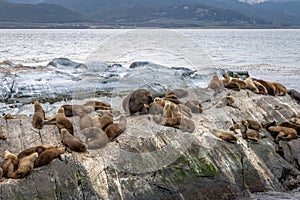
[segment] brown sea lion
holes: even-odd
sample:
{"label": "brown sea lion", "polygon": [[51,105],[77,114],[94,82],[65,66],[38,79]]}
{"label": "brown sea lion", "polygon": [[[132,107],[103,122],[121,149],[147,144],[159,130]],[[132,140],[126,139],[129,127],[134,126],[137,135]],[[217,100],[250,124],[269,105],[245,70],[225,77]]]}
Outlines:
{"label": "brown sea lion", "polygon": [[112,141],[126,130],[127,122],[126,116],[125,115],[121,115],[119,119],[119,123],[115,123],[110,125],[106,128],[105,132],[108,137],[110,141]]}
{"label": "brown sea lion", "polygon": [[16,179],[18,179],[23,178],[31,173],[34,167],[34,163],[35,161],[38,157],[38,153],[34,152],[36,153],[30,154],[32,155],[27,156],[20,160],[18,165],[18,169],[13,173],[11,178]]}
{"label": "brown sea lion", "polygon": [[196,100],[190,100],[186,101],[184,105],[185,105],[190,108],[192,113],[202,113],[203,111],[202,105],[201,105],[200,101]]}
{"label": "brown sea lion", "polygon": [[60,107],[55,117],[55,121],[57,126],[59,129],[59,130],[63,129],[67,129],[69,133],[73,135],[74,133],[74,128],[72,122],[65,116],[64,109],[63,107]]}
{"label": "brown sea lion", "polygon": [[[230,89],[237,91],[240,91],[241,89],[241,87],[239,81],[231,81],[234,79],[227,74],[223,74],[224,79],[223,80],[224,87]],[[242,85],[244,88],[245,83],[243,81]]]}
{"label": "brown sea lion", "polygon": [[145,89],[139,89],[130,93],[128,96],[123,99],[122,104],[124,110],[126,114],[126,116],[130,116],[132,114],[140,112],[138,113],[140,114],[147,114],[147,110],[144,105],[150,105],[148,104],[152,103],[153,99],[151,94],[150,91],[149,91]]}
{"label": "brown sea lion", "polygon": [[297,91],[293,89],[292,89],[288,91],[288,93],[291,97],[291,98],[295,99],[299,104],[300,100],[300,93]]}
{"label": "brown sea lion", "polygon": [[261,139],[261,137],[258,131],[250,128],[249,127],[250,123],[249,125],[248,121],[244,120],[243,122],[242,120],[242,126],[243,124],[244,128],[241,128],[241,131],[244,139],[248,139],[253,140],[258,144]]}
{"label": "brown sea lion", "polygon": [[238,139],[234,134],[233,132],[227,132],[214,129],[212,129],[211,132],[213,134],[217,137],[225,141],[232,143],[237,143]]}
{"label": "brown sea lion", "polygon": [[170,101],[176,104],[182,104],[182,103],[179,99],[174,92],[168,92],[163,99],[167,101]]}
{"label": "brown sea lion", "polygon": [[215,91],[215,93],[220,93],[221,91],[224,87],[224,85],[222,81],[221,82],[217,75],[214,75],[212,79],[208,85],[208,89],[209,88]]}
{"label": "brown sea lion", "polygon": [[267,95],[268,94],[268,90],[260,83],[254,80],[253,81],[253,82],[259,91],[259,94]]}
{"label": "brown sea lion", "polygon": [[7,133],[4,131],[0,130],[0,139],[5,140],[7,139]]}
{"label": "brown sea lion", "polygon": [[34,128],[41,129],[43,128],[45,117],[45,113],[40,103],[41,102],[37,100],[37,101],[34,102],[34,109],[33,120],[32,124]]}
{"label": "brown sea lion", "polygon": [[1,162],[1,166],[3,173],[3,177],[10,178],[11,178],[19,162],[19,160],[16,155],[12,153],[7,150],[5,150],[3,154],[3,159],[5,159]]}
{"label": "brown sea lion", "polygon": [[276,94],[279,96],[285,96],[287,92],[287,90],[285,86],[277,82],[271,82],[274,86],[276,89]]}
{"label": "brown sea lion", "polygon": [[174,89],[169,92],[173,92],[178,98],[183,98],[188,96],[189,92],[187,90],[183,89],[179,89],[181,88],[177,89]]}
{"label": "brown sea lion", "polygon": [[291,118],[290,121],[291,122],[299,126],[300,126],[300,119],[298,118]]}
{"label": "brown sea lion", "polygon": [[288,140],[297,138],[297,131],[295,129],[286,127],[278,126],[272,126],[267,129],[273,132],[279,132],[279,133],[276,138],[277,142],[278,141],[281,139],[288,139]]}
{"label": "brown sea lion", "polygon": [[96,149],[103,148],[106,144],[110,142],[108,138],[106,133],[100,128],[96,127],[89,127],[91,128],[87,128],[81,131],[82,134],[86,136],[86,142],[88,146],[88,149]]}
{"label": "brown sea lion", "polygon": [[76,116],[77,114],[76,110],[79,109],[83,111],[88,114],[94,111],[94,107],[90,106],[77,105],[66,104],[68,105],[63,105],[65,116],[68,117]]}
{"label": "brown sea lion", "polygon": [[84,102],[83,106],[92,106],[96,112],[97,109],[98,110],[112,110],[112,108],[110,104],[105,102],[95,101],[89,101],[85,103]]}
{"label": "brown sea lion", "polygon": [[86,147],[85,143],[84,143],[78,139],[68,132],[68,130],[63,128],[62,130],[61,128],[61,140],[64,145],[71,150],[77,152],[82,152],[86,151]]}
{"label": "brown sea lion", "polygon": [[19,160],[23,158],[32,154],[33,153],[37,152],[39,156],[43,151],[45,151],[47,149],[54,148],[57,146],[50,144],[44,144],[46,145],[41,145],[29,148],[24,150],[20,152],[17,156]]}
{"label": "brown sea lion", "polygon": [[5,120],[12,119],[17,119],[17,117],[13,115],[4,113],[2,115]]}
{"label": "brown sea lion", "polygon": [[283,122],[278,125],[284,127],[292,128],[296,130],[298,135],[300,135],[300,126],[294,123],[290,122]]}
{"label": "brown sea lion", "polygon": [[276,94],[276,89],[273,84],[267,81],[255,79],[256,82],[258,82],[264,86],[267,90],[269,95],[275,96]]}
{"label": "brown sea lion", "polygon": [[259,90],[258,89],[255,85],[252,78],[249,77],[243,81],[246,83],[246,89],[248,89],[257,94],[259,94]]}
{"label": "brown sea lion", "polygon": [[93,122],[91,117],[86,113],[80,109],[77,109],[75,110],[77,114],[80,118],[79,122],[80,128],[80,130],[82,130],[86,128],[93,127]]}
{"label": "brown sea lion", "polygon": [[111,124],[113,124],[113,115],[110,113],[104,113],[103,115],[99,117],[99,119],[101,126],[100,128],[105,131],[106,128]]}
{"label": "brown sea lion", "polygon": [[56,148],[53,148],[47,149],[41,153],[38,157],[34,162],[34,166],[35,168],[50,164],[50,163],[52,160],[61,156],[61,154],[64,154],[65,152],[65,147],[60,147]]}

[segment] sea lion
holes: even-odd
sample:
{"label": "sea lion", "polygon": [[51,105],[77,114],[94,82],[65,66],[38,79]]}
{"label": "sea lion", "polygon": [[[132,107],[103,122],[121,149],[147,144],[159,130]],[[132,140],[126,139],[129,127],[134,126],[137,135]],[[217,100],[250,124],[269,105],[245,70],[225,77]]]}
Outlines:
{"label": "sea lion", "polygon": [[162,106],[159,104],[154,102],[150,104],[148,108],[147,106],[148,112],[150,114],[154,115],[158,114],[161,115],[163,114],[163,106]]}
{"label": "sea lion", "polygon": [[5,120],[12,119],[17,119],[17,117],[13,115],[4,113],[2,115]]}
{"label": "sea lion", "polygon": [[19,161],[18,157],[14,154],[10,152],[7,150],[5,150],[3,154],[3,156],[4,160],[1,162],[1,166],[3,173],[3,177],[10,178],[11,178],[14,172],[16,167],[17,167]]}
{"label": "sea lion", "polygon": [[61,156],[61,154],[64,154],[65,152],[65,147],[60,147],[56,148],[53,148],[47,149],[41,153],[38,157],[34,162],[34,166],[35,168],[50,164],[50,163],[52,160]]}
{"label": "sea lion", "polygon": [[67,104],[62,106],[64,109],[65,116],[68,117],[76,116],[77,114],[76,110],[79,109],[83,111],[88,114],[94,111],[94,107],[90,106],[76,105],[75,104],[73,105]]}
{"label": "sea lion", "polygon": [[285,86],[277,82],[271,82],[271,84],[273,84],[276,90],[276,94],[279,96],[285,96],[287,92],[287,90]]}
{"label": "sea lion", "polygon": [[242,126],[243,124],[244,128],[241,128],[241,131],[244,139],[248,139],[253,140],[258,144],[261,139],[261,137],[258,131],[253,129],[250,129],[249,127],[250,123],[249,125],[248,121],[244,120],[243,122],[242,120]]}
{"label": "sea lion", "polygon": [[62,107],[60,107],[55,117],[55,121],[57,126],[59,129],[59,130],[63,129],[67,129],[69,133],[73,135],[74,133],[74,128],[72,123],[65,115],[64,108]]}
{"label": "sea lion", "polygon": [[119,123],[115,123],[110,125],[106,128],[105,132],[108,137],[110,141],[112,141],[126,130],[127,122],[126,116],[125,115],[121,115],[119,119]]}
{"label": "sea lion", "polygon": [[263,128],[261,124],[257,121],[253,120],[243,120],[239,121],[235,123],[234,124],[234,125],[230,127],[231,132],[232,131],[235,131],[237,129],[241,129],[242,126],[244,121],[247,123],[248,128],[253,129],[257,131],[261,131]]}
{"label": "sea lion", "polygon": [[98,110],[112,110],[112,108],[110,104],[105,102],[95,101],[89,101],[85,103],[84,102],[83,106],[92,106],[96,112],[97,109]]}
{"label": "sea lion", "polygon": [[179,111],[178,107],[177,106],[177,105],[172,102],[168,102],[170,101],[166,102],[163,110],[163,117],[165,118],[170,117],[174,117],[174,113],[178,113]]}
{"label": "sea lion", "polygon": [[61,140],[64,145],[71,150],[77,152],[82,152],[86,151],[86,145],[81,141],[68,132],[68,130],[63,128],[62,130],[61,128]]}
{"label": "sea lion", "polygon": [[178,98],[183,98],[188,96],[189,92],[187,90],[183,89],[179,89],[181,88],[177,89],[174,89],[169,92],[173,92]]}
{"label": "sea lion", "polygon": [[89,127],[91,128],[87,128],[81,131],[82,134],[86,136],[86,142],[88,146],[88,149],[96,149],[103,148],[106,144],[110,142],[110,141],[107,135],[101,128],[95,127]]}
{"label": "sea lion", "polygon": [[237,143],[238,139],[234,134],[233,132],[227,132],[214,129],[213,128],[210,132],[216,136],[217,137],[225,141],[232,143]]}
{"label": "sea lion", "polygon": [[300,100],[300,93],[297,91],[293,89],[292,89],[288,91],[288,95],[289,94],[291,98],[295,99],[299,104]]}
{"label": "sea lion", "polygon": [[90,116],[86,113],[80,109],[77,109],[75,110],[77,114],[80,118],[79,122],[80,128],[80,130],[82,130],[86,128],[93,127],[93,122]]}
{"label": "sea lion", "polygon": [[295,124],[300,127],[300,119],[298,118],[291,118],[290,121],[291,122]]}
{"label": "sea lion", "polygon": [[176,104],[182,104],[182,103],[179,99],[174,92],[168,92],[163,99],[167,101],[170,101]]}
{"label": "sea lion", "polygon": [[7,133],[4,131],[0,130],[0,139],[5,140],[7,139]]}
{"label": "sea lion", "polygon": [[99,117],[100,124],[101,124],[100,128],[105,131],[106,128],[111,124],[113,124],[113,115],[110,113],[104,113],[103,115]]}
{"label": "sea lion", "polygon": [[298,135],[300,135],[300,126],[294,123],[290,122],[283,122],[278,125],[284,127],[292,128],[296,130]]}
{"label": "sea lion", "polygon": [[190,108],[192,113],[202,113],[203,111],[202,105],[201,105],[200,101],[196,100],[189,100],[187,101],[183,104]]}
{"label": "sea lion", "polygon": [[45,117],[45,113],[40,103],[41,102],[37,100],[37,101],[34,102],[34,109],[33,120],[32,124],[34,128],[41,129],[43,128]]}
{"label": "sea lion", "polygon": [[29,148],[26,149],[20,152],[17,156],[19,160],[23,158],[32,154],[33,153],[37,152],[39,156],[43,151],[45,151],[47,149],[54,148],[57,146],[50,144],[44,144],[46,145],[41,145]]}
{"label": "sea lion", "polygon": [[221,91],[224,87],[224,85],[222,81],[221,82],[217,75],[214,75],[212,79],[208,85],[208,89],[209,88],[215,91],[215,95],[216,93],[220,93]]}
{"label": "sea lion", "polygon": [[235,106],[234,103],[234,97],[232,96],[227,95],[227,96],[222,97],[218,102],[216,105],[216,108],[221,108],[227,106],[235,108],[237,108],[236,104]]}
{"label": "sea lion", "polygon": [[279,133],[276,138],[276,141],[279,141],[281,139],[288,139],[288,140],[297,138],[297,131],[295,129],[286,127],[278,126],[272,126],[267,129],[273,132],[279,132]]}
{"label": "sea lion", "polygon": [[246,89],[248,89],[257,94],[259,94],[259,90],[258,89],[255,85],[252,78],[249,77],[243,81],[246,83]]}
{"label": "sea lion", "polygon": [[139,89],[132,92],[126,97],[123,99],[122,104],[124,110],[126,114],[126,116],[130,116],[132,114],[139,112],[139,114],[147,114],[147,110],[144,105],[150,105],[148,104],[152,103],[153,99],[151,94],[150,91],[149,91],[145,89]]}
{"label": "sea lion", "polygon": [[268,94],[268,90],[260,83],[254,80],[253,81],[253,82],[259,91],[259,94],[267,95]]}
{"label": "sea lion", "polygon": [[34,163],[35,161],[38,157],[38,153],[34,152],[36,153],[30,154],[32,155],[27,156],[20,160],[18,165],[18,169],[13,173],[11,178],[16,179],[18,179],[23,178],[31,173],[34,167]]}
{"label": "sea lion", "polygon": [[[240,91],[241,89],[240,83],[241,82],[237,81],[238,80],[240,79],[235,80],[235,81],[231,81],[234,79],[227,74],[223,74],[224,79],[223,80],[223,84],[225,88],[232,89],[236,91]],[[244,82],[241,84],[243,88],[245,87],[245,83]]]}
{"label": "sea lion", "polygon": [[258,82],[262,85],[267,89],[269,95],[275,96],[276,94],[276,89],[273,84],[267,81],[256,79],[254,80],[257,82]]}

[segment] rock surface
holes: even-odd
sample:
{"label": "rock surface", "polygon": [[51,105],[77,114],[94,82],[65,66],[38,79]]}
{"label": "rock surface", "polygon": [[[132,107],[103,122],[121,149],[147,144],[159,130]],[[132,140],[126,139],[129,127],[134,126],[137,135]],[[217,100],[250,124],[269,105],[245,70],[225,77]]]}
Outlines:
{"label": "rock surface", "polygon": [[[285,192],[296,188],[300,185],[299,144],[299,139],[275,143],[273,137],[264,128],[261,134],[266,136],[258,144],[242,139],[241,134],[237,135],[239,139],[237,144],[228,143],[214,136],[210,131],[211,129],[228,130],[235,120],[253,119],[265,124],[274,120],[279,123],[289,119],[300,111],[300,106],[288,96],[280,97],[257,95],[248,90],[238,91],[226,90],[215,96],[211,90],[198,88],[197,85],[189,90],[189,96],[181,100],[194,99],[199,99],[203,106],[204,112],[200,114],[193,114],[192,118],[196,125],[196,130],[192,133],[186,133],[173,128],[160,126],[154,123],[150,115],[127,117],[127,130],[117,140],[98,150],[89,150],[84,153],[65,153],[63,161],[56,159],[47,166],[35,169],[31,175],[21,180],[3,179],[0,185],[3,199],[104,199],[235,199],[248,198],[252,193],[261,192]],[[52,144],[61,145],[61,139],[57,128],[52,125],[46,125],[40,131],[32,127],[30,118],[26,117],[8,120],[0,119],[0,129],[7,132],[7,140],[0,141],[0,152],[8,149],[15,154],[26,148],[42,144]],[[178,77],[177,87],[187,88],[189,82],[184,80],[183,74],[173,70],[153,67],[135,66],[133,73],[141,73],[136,69],[149,70],[143,77],[154,80],[159,79],[159,83],[167,89],[168,80],[164,82],[155,75],[163,73],[171,78]],[[2,111],[14,114],[24,114],[28,116],[33,113],[33,104],[22,104],[16,107],[9,108],[10,104],[3,103]],[[235,98],[235,103],[238,109],[230,107],[218,108],[214,107],[217,101],[229,93]],[[112,104],[114,108],[122,111],[120,103],[124,95],[119,95],[119,87],[115,95],[103,100]],[[48,117],[54,114],[59,106],[67,102],[61,101],[52,104],[46,103],[42,104]],[[133,89],[142,85],[138,78],[129,74],[127,78],[134,83],[128,88]],[[113,73],[119,70],[128,71],[118,66],[109,67]],[[75,131],[75,136],[85,141],[84,137],[79,131]],[[158,83],[151,81],[147,85],[154,89]],[[73,117],[72,120],[78,128],[78,117]],[[42,77],[49,75],[58,71],[47,71]],[[24,79],[25,74],[18,74],[20,80]],[[92,84],[94,79],[90,79],[86,82]],[[205,78],[210,80],[209,72]],[[164,92],[159,86],[157,91]],[[81,104],[87,100],[78,100]],[[47,92],[47,87],[40,91]],[[14,101],[20,99],[13,96]],[[104,98],[95,98],[100,100]]]}

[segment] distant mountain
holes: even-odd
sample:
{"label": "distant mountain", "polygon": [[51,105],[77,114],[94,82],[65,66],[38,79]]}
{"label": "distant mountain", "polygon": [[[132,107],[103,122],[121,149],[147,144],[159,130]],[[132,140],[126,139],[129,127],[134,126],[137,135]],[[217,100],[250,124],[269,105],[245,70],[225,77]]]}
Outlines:
{"label": "distant mountain", "polygon": [[67,9],[61,6],[52,4],[43,4],[45,3],[33,5],[29,4],[21,4],[9,3],[5,1],[1,0],[0,3],[0,22],[11,22],[34,23],[63,23],[82,22],[86,22],[87,20],[86,18],[81,16],[81,15]]}
{"label": "distant mountain", "polygon": [[286,2],[268,2],[260,3],[253,6],[260,9],[271,10],[277,12],[286,13],[284,14],[300,16],[300,1],[288,1]]}
{"label": "distant mountain", "polygon": [[[45,2],[57,4],[65,7],[69,9],[96,20],[104,21],[106,15],[117,15],[117,16],[121,13],[125,14],[126,12],[130,15],[133,14],[128,12],[135,8],[135,11],[142,10],[148,12],[147,8],[148,9],[156,8],[160,9],[164,7],[172,6],[198,4],[205,5],[222,9],[226,9],[237,12],[241,13],[247,16],[252,19],[260,19],[269,23],[280,26],[281,25],[300,25],[300,19],[289,11],[285,11],[268,6],[262,6],[267,5],[272,2],[267,2],[263,4],[255,4],[251,5],[247,3],[236,0],[168,0],[45,0]],[[272,4],[285,7],[289,2],[275,3]],[[300,10],[299,6],[295,6],[295,10]],[[144,17],[142,16],[136,16],[139,17]]]}

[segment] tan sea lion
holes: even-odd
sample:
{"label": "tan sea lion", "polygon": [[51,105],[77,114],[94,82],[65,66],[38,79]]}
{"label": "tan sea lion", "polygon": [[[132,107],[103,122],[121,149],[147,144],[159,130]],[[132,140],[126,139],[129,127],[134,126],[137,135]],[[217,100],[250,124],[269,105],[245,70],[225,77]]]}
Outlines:
{"label": "tan sea lion", "polygon": [[60,147],[56,148],[53,148],[47,149],[41,153],[38,157],[34,162],[34,166],[35,168],[50,164],[50,163],[52,160],[61,156],[61,154],[64,154],[65,152],[65,147]]}
{"label": "tan sea lion", "polygon": [[300,119],[298,118],[291,118],[290,121],[291,122],[299,126],[300,126]]}
{"label": "tan sea lion", "polygon": [[75,110],[77,114],[80,118],[79,122],[80,128],[80,130],[82,130],[86,128],[93,127],[93,123],[91,117],[86,113],[80,109],[77,109]]}
{"label": "tan sea lion", "polygon": [[12,119],[17,119],[17,117],[13,115],[4,113],[2,115],[5,120]]}
{"label": "tan sea lion", "polygon": [[67,104],[62,106],[64,109],[65,116],[68,117],[76,116],[77,114],[76,110],[79,109],[88,114],[94,111],[94,107],[90,106],[76,105]]}
{"label": "tan sea lion", "polygon": [[259,91],[259,94],[267,95],[268,94],[268,90],[260,83],[254,80],[253,81],[253,82]]}
{"label": "tan sea lion", "polygon": [[64,129],[64,128],[68,130],[69,133],[73,135],[74,133],[74,128],[72,123],[65,115],[64,108],[62,107],[60,107],[55,117],[55,121],[57,126],[59,129],[59,130]]}
{"label": "tan sea lion", "polygon": [[37,101],[34,102],[34,111],[33,120],[32,124],[34,128],[41,129],[43,128],[45,117],[45,113],[40,103],[41,102],[37,100]]}
{"label": "tan sea lion", "polygon": [[286,121],[287,122],[283,122],[278,125],[280,126],[290,128],[292,128],[296,130],[298,135],[300,135],[300,126],[294,123]]}
{"label": "tan sea lion", "polygon": [[208,89],[209,88],[215,91],[215,93],[220,93],[221,91],[224,87],[224,85],[222,81],[221,82],[217,75],[214,75],[212,79],[208,85]]}
{"label": "tan sea lion", "polygon": [[279,83],[275,82],[271,82],[274,86],[276,89],[276,94],[279,96],[285,96],[287,92],[287,90],[285,86]]}
{"label": "tan sea lion", "polygon": [[202,105],[201,105],[200,101],[196,100],[190,100],[186,101],[184,105],[185,105],[190,108],[192,113],[202,113],[203,111]]}
{"label": "tan sea lion", "polygon": [[243,121],[246,121],[248,126],[248,128],[253,129],[259,131],[261,131],[263,128],[261,124],[262,123],[257,122],[259,121],[253,120],[247,119],[249,120],[242,120],[237,122],[232,126],[230,128],[231,131],[233,131],[237,129],[241,129],[241,127],[243,123]]}
{"label": "tan sea lion", "polygon": [[85,103],[84,102],[83,106],[92,106],[96,112],[97,109],[98,110],[112,110],[112,108],[110,104],[105,102],[95,101],[89,101]]}
{"label": "tan sea lion", "polygon": [[255,85],[252,78],[249,77],[243,81],[246,83],[246,89],[248,89],[257,94],[259,94],[259,90],[258,89]]}
{"label": "tan sea lion", "polygon": [[32,155],[27,156],[20,160],[18,165],[18,169],[13,173],[11,178],[16,179],[24,178],[24,177],[29,175],[32,171],[34,167],[34,163],[35,161],[38,157],[38,153],[34,152],[36,153],[30,154]]}
{"label": "tan sea lion", "polygon": [[256,82],[258,82],[264,86],[267,90],[269,95],[275,96],[276,94],[276,89],[273,84],[267,81],[261,80],[259,80],[255,79]]}
{"label": "tan sea lion", "polygon": [[130,116],[132,114],[140,112],[138,113],[140,114],[147,114],[147,110],[144,105],[149,105],[153,101],[151,93],[147,90],[145,89],[139,89],[132,92],[126,97],[123,99],[122,104],[124,110],[126,114],[126,116]]}
{"label": "tan sea lion", "polygon": [[0,130],[0,139],[5,140],[7,139],[7,133],[4,131]]}
{"label": "tan sea lion", "polygon": [[104,113],[103,115],[99,117],[100,122],[101,126],[100,128],[105,131],[106,128],[111,124],[113,124],[113,115],[110,113]]}
{"label": "tan sea lion", "polygon": [[47,149],[54,148],[57,146],[50,144],[44,144],[46,145],[41,145],[29,148],[26,149],[20,152],[17,156],[19,160],[23,158],[32,154],[33,153],[37,152],[39,156],[43,151],[45,151]]}
{"label": "tan sea lion", "polygon": [[19,160],[16,155],[12,153],[7,150],[5,150],[3,154],[3,159],[5,159],[1,162],[1,166],[3,173],[3,177],[10,178],[11,178],[19,162]]}
{"label": "tan sea lion", "polygon": [[237,108],[236,104],[235,106],[234,103],[234,97],[232,96],[227,96],[229,95],[225,96],[220,99],[216,105],[216,108],[221,108],[227,106],[235,108]]}
{"label": "tan sea lion", "polygon": [[241,129],[242,134],[244,139],[248,139],[253,140],[258,144],[261,139],[261,137],[258,131],[250,128],[249,127],[250,123],[249,125],[248,121],[244,120],[243,122],[242,120],[242,125],[245,127]]}
{"label": "tan sea lion", "polygon": [[232,82],[232,84],[236,84],[238,85],[240,89],[246,89],[246,83],[244,81],[237,78],[230,77],[228,74],[225,74],[223,75],[224,79],[223,83],[227,85],[226,86],[230,85]]}
{"label": "tan sea lion", "polygon": [[86,145],[81,141],[68,132],[68,130],[63,128],[62,130],[61,128],[61,140],[64,145],[71,150],[77,152],[82,152],[86,151]]}
{"label": "tan sea lion", "polygon": [[[230,89],[237,91],[240,91],[241,89],[241,87],[238,81],[233,82],[232,79],[233,81],[232,77],[231,77],[227,74],[223,74],[224,79],[223,80],[224,87]],[[243,81],[243,87],[245,83]]]}
{"label": "tan sea lion", "polygon": [[232,143],[237,143],[238,139],[234,134],[233,132],[227,132],[214,129],[213,128],[210,132],[216,136],[217,137],[225,141]]}
{"label": "tan sea lion", "polygon": [[168,92],[163,99],[166,101],[170,101],[176,104],[182,104],[182,103],[179,99],[174,92]]}
{"label": "tan sea lion", "polygon": [[276,138],[277,142],[278,141],[281,139],[288,139],[288,140],[297,138],[297,131],[295,129],[286,127],[278,126],[272,126],[267,129],[273,132],[279,132],[279,133]]}

